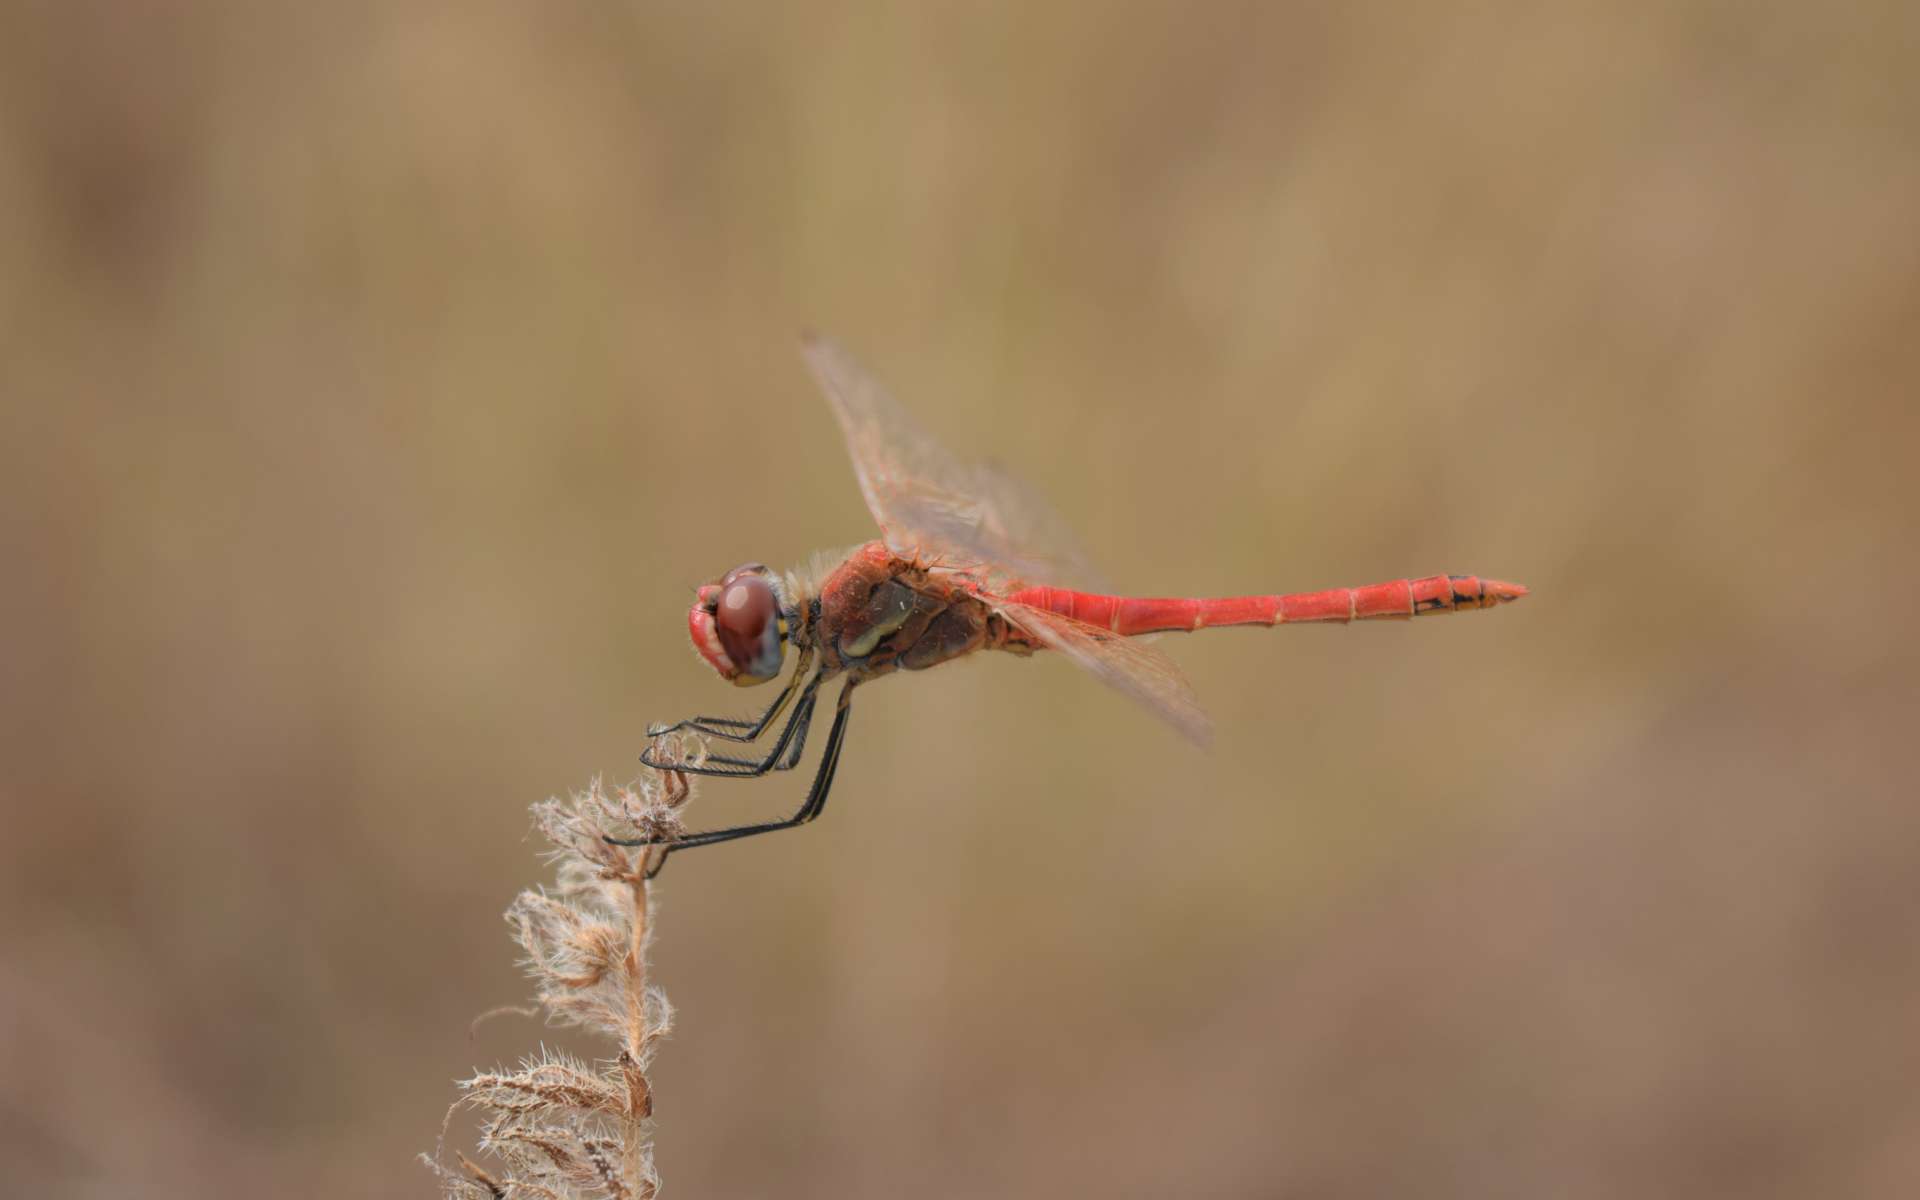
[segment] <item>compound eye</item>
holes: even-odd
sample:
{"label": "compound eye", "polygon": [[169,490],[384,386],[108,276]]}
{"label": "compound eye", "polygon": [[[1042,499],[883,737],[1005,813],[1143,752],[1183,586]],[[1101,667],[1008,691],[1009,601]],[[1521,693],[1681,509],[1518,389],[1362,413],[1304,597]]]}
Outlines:
{"label": "compound eye", "polygon": [[714,613],[715,632],[727,656],[740,670],[740,683],[764,681],[778,675],[784,650],[779,629],[779,600],[764,567],[751,564],[731,571],[720,580]]}

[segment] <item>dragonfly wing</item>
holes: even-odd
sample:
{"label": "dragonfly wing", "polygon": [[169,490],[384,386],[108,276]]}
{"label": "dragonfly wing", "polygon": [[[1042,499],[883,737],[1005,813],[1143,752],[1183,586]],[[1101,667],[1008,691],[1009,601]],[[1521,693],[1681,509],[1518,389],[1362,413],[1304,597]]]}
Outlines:
{"label": "dragonfly wing", "polygon": [[982,572],[999,585],[1013,580],[1066,583],[1100,591],[1104,585],[1067,525],[1034,491],[994,465],[965,463],[948,452],[835,342],[811,333],[802,340],[809,367],[827,396],[840,425],[868,506],[893,551],[940,565]]}
{"label": "dragonfly wing", "polygon": [[1117,636],[1104,629],[1056,613],[1000,598],[982,597],[1011,624],[1047,648],[1058,651],[1119,692],[1125,694],[1174,727],[1195,744],[1206,746],[1212,739],[1211,723],[1179,667],[1166,655],[1134,638]]}

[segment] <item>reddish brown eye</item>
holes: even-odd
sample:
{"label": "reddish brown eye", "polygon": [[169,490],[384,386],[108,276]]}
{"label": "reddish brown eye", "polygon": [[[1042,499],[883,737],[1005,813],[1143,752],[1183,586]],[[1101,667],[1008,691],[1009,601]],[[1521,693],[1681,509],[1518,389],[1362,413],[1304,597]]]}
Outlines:
{"label": "reddish brown eye", "polygon": [[720,581],[714,615],[715,632],[727,656],[740,671],[739,683],[756,682],[776,676],[779,672],[784,650],[778,626],[778,597],[762,566],[750,565],[732,570]]}
{"label": "reddish brown eye", "polygon": [[752,643],[757,642],[775,613],[776,605],[771,588],[765,581],[756,577],[747,577],[722,589],[716,613],[718,628],[730,654],[738,661],[742,657],[751,657]]}

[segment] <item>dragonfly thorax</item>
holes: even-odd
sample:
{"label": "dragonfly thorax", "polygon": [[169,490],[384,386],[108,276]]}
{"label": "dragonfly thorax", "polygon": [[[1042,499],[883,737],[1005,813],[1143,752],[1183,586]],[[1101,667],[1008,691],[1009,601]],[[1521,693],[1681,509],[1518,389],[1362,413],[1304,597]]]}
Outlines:
{"label": "dragonfly thorax", "polygon": [[716,583],[702,586],[689,612],[689,635],[698,654],[724,678],[742,687],[770,681],[781,674],[789,631],[787,610],[778,581],[765,565],[750,562],[730,571]]}

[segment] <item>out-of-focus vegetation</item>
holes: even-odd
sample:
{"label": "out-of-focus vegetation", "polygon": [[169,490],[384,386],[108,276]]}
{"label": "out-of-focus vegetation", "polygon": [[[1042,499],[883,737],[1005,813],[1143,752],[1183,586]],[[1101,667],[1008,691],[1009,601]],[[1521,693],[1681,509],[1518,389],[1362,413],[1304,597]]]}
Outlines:
{"label": "out-of-focus vegetation", "polygon": [[[656,1076],[662,1172],[685,1195],[1909,1196],[1920,1173],[1920,815],[1913,784],[1920,272],[1920,20],[1913,5],[1561,5],[1527,10],[1389,5],[790,6],[122,4],[83,0],[0,11],[0,1113],[5,1176],[37,1196],[428,1195],[419,1167],[454,1077],[564,1035],[471,1016],[525,994],[496,914],[529,881],[526,804],[595,771],[634,772],[646,721],[748,706],[684,648],[688,589],[746,559],[783,563],[871,530],[833,428],[793,349],[802,325],[833,330],[949,442],[1038,479],[1123,587],[1150,593],[1301,589],[1445,570],[1531,584],[1525,605],[1442,622],[1168,638],[1219,721],[1205,756],[1059,661],[973,661],[864,693],[831,807],[806,830],[677,857],[662,880],[655,972],[682,1012]],[[695,826],[790,808],[804,779],[706,787]]]}

